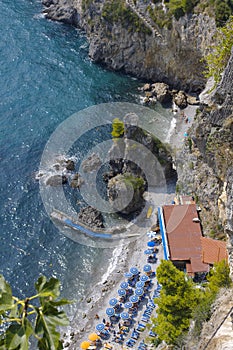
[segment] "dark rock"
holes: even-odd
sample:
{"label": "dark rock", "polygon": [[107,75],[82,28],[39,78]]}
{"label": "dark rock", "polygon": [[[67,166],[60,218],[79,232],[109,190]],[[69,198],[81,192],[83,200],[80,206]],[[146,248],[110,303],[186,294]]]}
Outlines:
{"label": "dark rock", "polygon": [[83,209],[82,207],[78,215],[78,220],[80,221],[91,228],[103,228],[104,226],[104,219],[101,212],[100,212],[96,209],[90,206],[84,208]]}
{"label": "dark rock", "polygon": [[96,170],[100,167],[102,163],[99,157],[99,156],[94,153],[82,162],[82,168],[84,172],[90,172],[94,170]]}
{"label": "dark rock", "polygon": [[46,181],[46,185],[53,186],[60,186],[67,183],[68,181],[67,177],[64,175],[53,175],[49,177]]}
{"label": "dark rock", "polygon": [[167,84],[163,83],[155,83],[153,84],[152,85],[152,93],[155,94],[155,95],[157,99],[160,103],[167,103],[171,102],[172,98],[171,91],[170,93],[169,87]]}
{"label": "dark rock", "polygon": [[173,98],[173,100],[178,107],[182,109],[186,108],[188,104],[187,100],[187,96],[184,91],[179,91]]}
{"label": "dark rock", "polygon": [[75,165],[74,161],[69,159],[69,160],[66,161],[66,169],[70,171],[74,171],[75,169]]}
{"label": "dark rock", "polygon": [[194,96],[187,95],[187,103],[190,105],[199,105],[200,103],[199,99],[198,99]]}
{"label": "dark rock", "polygon": [[108,195],[109,201],[112,207],[118,212],[125,214],[129,214],[136,211],[141,209],[144,204],[143,194],[145,190],[145,182],[142,177],[137,177],[128,172],[124,174],[120,174],[110,180],[108,184]]}
{"label": "dark rock", "polygon": [[151,85],[148,83],[147,83],[143,86],[142,90],[145,91],[150,91],[151,89]]}
{"label": "dark rock", "polygon": [[72,188],[80,188],[80,187],[84,182],[85,181],[81,178],[80,174],[76,173],[73,177],[70,184]]}

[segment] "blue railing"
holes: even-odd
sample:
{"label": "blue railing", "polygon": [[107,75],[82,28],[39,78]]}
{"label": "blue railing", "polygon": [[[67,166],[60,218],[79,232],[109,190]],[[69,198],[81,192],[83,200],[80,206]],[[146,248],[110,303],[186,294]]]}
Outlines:
{"label": "blue railing", "polygon": [[165,226],[163,216],[163,211],[161,207],[158,207],[158,214],[160,230],[162,238],[162,241],[164,253],[164,258],[165,260],[169,260],[169,252],[167,239]]}
{"label": "blue railing", "polygon": [[112,234],[104,233],[97,233],[87,229],[87,228],[84,227],[75,223],[69,219],[66,219],[65,218],[64,223],[71,227],[80,231],[92,237],[105,238],[112,238]]}

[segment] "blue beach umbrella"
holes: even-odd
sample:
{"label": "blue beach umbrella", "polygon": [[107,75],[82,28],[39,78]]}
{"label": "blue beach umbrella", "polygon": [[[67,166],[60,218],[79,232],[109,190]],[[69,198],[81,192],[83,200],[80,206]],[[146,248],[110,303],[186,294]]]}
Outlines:
{"label": "blue beach umbrella", "polygon": [[141,288],[137,288],[135,291],[135,295],[140,296],[142,296],[144,294],[144,290]]}
{"label": "blue beach umbrella", "polygon": [[123,275],[127,278],[132,278],[133,276],[134,275],[130,272],[127,272]]}
{"label": "blue beach umbrella", "polygon": [[100,332],[104,330],[105,326],[105,324],[103,323],[99,323],[98,325],[97,323],[96,330]]}
{"label": "blue beach umbrella", "polygon": [[131,266],[130,271],[133,275],[137,275],[139,272],[137,268],[136,267],[132,267]]}
{"label": "blue beach umbrella", "polygon": [[121,288],[123,289],[127,289],[129,286],[130,285],[126,282],[122,282],[120,285]]}
{"label": "blue beach umbrella", "polygon": [[113,307],[118,303],[118,300],[115,298],[113,298],[109,300],[109,305]]}
{"label": "blue beach umbrella", "polygon": [[125,296],[126,294],[126,293],[125,289],[119,289],[118,291],[118,295],[121,296]]}
{"label": "blue beach umbrella", "polygon": [[106,310],[106,314],[110,317],[114,315],[115,313],[115,312],[114,308],[107,308]]}
{"label": "blue beach umbrella", "polygon": [[143,275],[140,277],[140,281],[141,281],[145,282],[149,280],[149,277],[147,275]]}
{"label": "blue beach umbrella", "polygon": [[150,272],[151,270],[151,265],[147,264],[146,264],[143,269],[144,272]]}
{"label": "blue beach umbrella", "polygon": [[136,284],[136,288],[143,288],[145,284],[143,281],[138,281]]}
{"label": "blue beach umbrella", "polygon": [[126,320],[130,318],[130,316],[128,312],[122,312],[120,315],[120,317],[124,320]]}
{"label": "blue beach umbrella", "polygon": [[155,252],[151,249],[148,249],[144,251],[144,254],[149,255],[154,253]]}
{"label": "blue beach umbrella", "polygon": [[155,247],[156,244],[154,243],[156,242],[150,241],[147,243],[148,248],[149,247]]}
{"label": "blue beach umbrella", "polygon": [[132,302],[128,302],[124,304],[124,308],[128,308],[128,309],[132,307],[133,306]]}
{"label": "blue beach umbrella", "polygon": [[129,298],[130,302],[135,303],[136,303],[140,300],[139,299],[137,295],[133,295]]}

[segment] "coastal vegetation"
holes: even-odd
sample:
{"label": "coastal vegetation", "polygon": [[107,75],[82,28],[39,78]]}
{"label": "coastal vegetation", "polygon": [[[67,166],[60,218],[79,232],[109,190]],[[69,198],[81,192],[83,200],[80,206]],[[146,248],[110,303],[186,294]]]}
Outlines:
{"label": "coastal vegetation", "polygon": [[216,36],[216,40],[217,44],[214,47],[212,51],[205,59],[207,63],[206,78],[213,77],[216,84],[220,81],[222,74],[225,68],[230,57],[232,45],[233,45],[233,17],[232,15],[224,27],[220,28]]}
{"label": "coastal vegetation", "polygon": [[148,34],[152,34],[151,33],[150,29],[147,28],[142,20],[127,6],[126,1],[122,0],[115,0],[113,1],[105,1],[102,11],[102,16],[105,21],[112,24],[115,23],[121,23],[123,27],[127,29],[130,32],[140,32]]}
{"label": "coastal vegetation", "polygon": [[57,326],[68,326],[69,322],[67,317],[64,311],[59,310],[59,307],[71,302],[65,299],[56,300],[60,294],[60,284],[59,280],[55,278],[51,278],[47,281],[46,276],[40,276],[35,284],[36,294],[30,297],[25,298],[22,300],[12,295],[12,290],[9,284],[5,281],[4,277],[0,275],[0,347],[1,350],[29,350],[30,338],[33,337],[37,340],[38,349],[42,350],[57,350],[62,349],[62,342],[60,338],[60,334],[57,330]]}
{"label": "coastal vegetation", "polygon": [[111,134],[113,139],[116,139],[122,137],[124,133],[124,125],[123,121],[122,121],[118,118],[114,118],[112,125],[112,130]]}
{"label": "coastal vegetation", "polygon": [[162,286],[160,296],[156,301],[158,305],[157,314],[158,316],[152,320],[153,324],[153,331],[158,335],[154,342],[157,344],[164,340],[167,344],[177,345],[185,342],[185,335],[189,330],[191,318],[195,324],[192,330],[192,336],[195,337],[199,336],[204,322],[210,319],[212,305],[216,298],[221,288],[229,288],[233,285],[229,276],[230,270],[228,265],[225,260],[215,264],[211,271],[207,276],[207,280],[200,285],[197,284],[183,272],[179,270],[169,261],[163,260],[157,269],[157,277],[158,281]]}
{"label": "coastal vegetation", "polygon": [[170,29],[172,25],[172,20],[173,16],[176,20],[187,14],[197,13],[204,13],[210,16],[215,18],[216,23],[218,27],[224,26],[226,22],[233,13],[233,1],[231,0],[193,0],[165,0],[164,3],[166,7],[166,11],[164,11],[164,7],[161,1],[154,0],[153,2],[156,6],[148,6],[148,12],[151,18],[161,27],[166,27]]}

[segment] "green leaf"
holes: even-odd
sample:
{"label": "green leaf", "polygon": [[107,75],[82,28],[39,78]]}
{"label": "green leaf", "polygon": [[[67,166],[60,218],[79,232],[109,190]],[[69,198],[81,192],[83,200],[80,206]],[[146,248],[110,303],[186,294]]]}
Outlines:
{"label": "green leaf", "polygon": [[2,275],[0,275],[0,298],[2,297],[2,293],[8,293],[12,295],[11,289],[9,284],[7,283]]}
{"label": "green leaf", "polygon": [[49,323],[47,322],[47,318],[40,312],[37,317],[36,324],[36,332],[38,335],[42,335],[42,338],[38,341],[38,345],[39,349],[48,350],[57,350],[59,345],[60,338],[60,334],[57,332],[55,327]]}
{"label": "green leaf", "polygon": [[38,336],[42,336],[38,343],[39,349],[48,350],[57,350],[61,348],[60,335],[56,330],[56,326],[67,326],[69,323],[68,319],[66,315],[63,311],[60,311],[48,302],[43,305],[42,310],[36,308],[37,315],[35,331]]}
{"label": "green leaf", "polygon": [[9,316],[11,318],[17,318],[19,315],[18,308],[18,304],[16,303],[15,302],[11,309]]}
{"label": "green leaf", "polygon": [[69,300],[62,298],[64,299],[61,299],[57,301],[50,301],[50,304],[53,306],[60,306],[73,303],[73,301]]}
{"label": "green leaf", "polygon": [[60,283],[58,279],[52,277],[49,281],[47,281],[45,276],[40,276],[37,281],[35,285],[36,290],[37,290],[40,297],[48,297],[57,298],[60,294]]}
{"label": "green leaf", "polygon": [[6,337],[5,341],[6,349],[11,350],[16,350],[14,349],[21,350],[28,350],[29,346],[29,338],[33,331],[30,322],[26,319],[25,319],[23,324],[22,325],[18,324],[14,324],[9,327],[6,332]]}
{"label": "green leaf", "polygon": [[0,275],[0,314],[1,314],[5,311],[11,309],[13,304],[12,291],[10,285],[7,283],[2,275]]}

